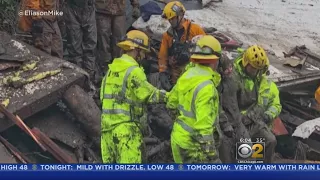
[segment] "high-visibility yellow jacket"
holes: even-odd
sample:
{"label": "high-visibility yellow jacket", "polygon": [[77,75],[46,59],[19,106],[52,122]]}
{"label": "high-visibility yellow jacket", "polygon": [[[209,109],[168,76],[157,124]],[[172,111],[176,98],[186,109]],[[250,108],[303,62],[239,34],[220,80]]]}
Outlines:
{"label": "high-visibility yellow jacket", "polygon": [[208,67],[197,64],[193,64],[192,66],[187,66],[186,72],[178,79],[177,83],[169,94],[168,96],[167,107],[173,109],[179,109],[179,115],[175,122],[171,136],[171,140],[178,144],[181,148],[188,149],[196,148],[194,147],[200,144],[194,142],[212,141],[215,128],[213,125],[219,121],[217,121],[219,110],[219,96],[216,87],[219,85],[221,78],[219,74]]}
{"label": "high-visibility yellow jacket", "polygon": [[242,58],[238,58],[234,64],[234,70],[232,78],[234,83],[232,90],[237,97],[234,97],[236,104],[231,105],[236,106],[242,114],[246,114],[249,109],[257,105],[263,108],[264,113],[268,115],[274,119],[280,114],[282,107],[280,103],[279,91],[275,83],[267,79],[266,75],[263,75],[256,78],[251,78],[245,74],[244,69],[241,64]]}
{"label": "high-visibility yellow jacket", "polygon": [[260,85],[258,101],[259,102],[258,104],[262,105],[265,109],[265,114],[269,115],[271,117],[270,118],[274,120],[281,112],[282,106],[280,102],[279,91],[276,84],[270,80],[269,80],[266,78],[264,78],[263,81],[261,81]]}
{"label": "high-visibility yellow jacket", "polygon": [[148,102],[151,103],[163,102],[165,99],[165,91],[159,90],[151,85],[147,80],[144,71],[134,59],[130,56],[124,54],[122,57],[114,59],[113,63],[109,65],[109,69],[107,73],[102,82],[100,93],[100,97],[102,104],[102,131],[107,131],[113,129],[117,125],[121,123],[138,121],[143,114],[143,105]]}

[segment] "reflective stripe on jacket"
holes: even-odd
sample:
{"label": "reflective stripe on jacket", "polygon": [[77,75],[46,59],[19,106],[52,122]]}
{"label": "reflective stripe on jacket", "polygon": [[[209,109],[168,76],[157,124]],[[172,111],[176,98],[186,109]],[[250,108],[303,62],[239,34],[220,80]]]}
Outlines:
{"label": "reflective stripe on jacket", "polygon": [[177,83],[169,94],[168,97],[167,107],[170,108],[179,110],[179,115],[175,121],[171,137],[177,144],[183,148],[188,149],[193,148],[198,145],[193,142],[210,141],[213,137],[213,133],[215,130],[213,126],[217,121],[219,108],[219,96],[216,88],[219,84],[221,79],[219,74],[208,67],[196,64],[192,66],[188,66],[186,72],[179,78]]}
{"label": "reflective stripe on jacket", "polygon": [[259,92],[259,104],[263,106],[265,109],[265,114],[269,115],[272,119],[274,119],[281,113],[282,107],[280,102],[279,91],[276,84],[270,80],[269,80],[265,78],[261,82]]}
{"label": "reflective stripe on jacket", "polygon": [[100,92],[100,98],[102,102],[102,131],[106,131],[112,129],[116,125],[120,123],[138,121],[143,114],[143,104],[148,103],[155,103],[164,101],[165,92],[161,91],[149,84],[144,73],[143,69],[139,67],[138,63],[131,57],[127,55],[123,55],[122,57],[114,59],[113,63],[109,65],[109,70],[103,80]]}

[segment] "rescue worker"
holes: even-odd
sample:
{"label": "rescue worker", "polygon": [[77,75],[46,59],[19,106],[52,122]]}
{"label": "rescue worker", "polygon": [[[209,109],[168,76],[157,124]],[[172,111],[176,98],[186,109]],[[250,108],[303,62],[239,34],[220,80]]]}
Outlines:
{"label": "rescue worker", "polygon": [[[252,140],[256,140],[254,138],[265,138],[265,163],[271,163],[274,154],[276,143],[277,145],[276,139],[268,125],[274,116],[271,114],[271,107],[277,108],[280,113],[279,107],[272,106],[268,109],[268,104],[272,97],[270,94],[274,94],[274,88],[270,88],[269,80],[267,80],[265,74],[269,65],[269,60],[266,53],[263,48],[257,45],[255,45],[248,48],[243,54],[243,55],[236,59],[234,63],[234,70],[231,77],[225,79],[224,84],[223,99],[224,97],[223,106],[224,110],[229,113],[234,129],[235,127],[237,142],[238,142],[239,138],[248,138],[248,135]],[[243,127],[244,124],[245,130]]]}
{"label": "rescue worker", "polygon": [[190,56],[188,50],[191,39],[197,35],[205,35],[204,30],[198,25],[193,23],[189,20],[184,18],[184,15],[186,10],[182,3],[178,1],[174,1],[168,3],[164,8],[163,12],[162,17],[166,19],[170,22],[171,26],[168,31],[163,34],[162,40],[158,57],[159,61],[158,61],[160,76],[160,80],[162,85],[164,89],[169,90],[173,87],[171,84],[175,84],[178,78],[181,74],[185,67],[185,65],[189,63]]}
{"label": "rescue worker", "polygon": [[219,108],[219,95],[216,88],[220,82],[220,75],[216,71],[221,53],[221,46],[218,40],[212,36],[206,35],[199,39],[196,45],[191,51],[191,63],[187,66],[186,70],[178,80],[176,84],[168,95],[167,107],[173,109],[179,109],[179,114],[173,126],[173,129],[171,135],[171,143],[172,151],[175,163],[205,163],[212,162],[217,163],[221,162],[216,147],[216,141],[214,137],[218,128],[217,128]]}
{"label": "rescue worker", "polygon": [[116,45],[124,50],[124,54],[119,58],[115,58],[109,66],[109,70],[103,80],[100,93],[100,98],[102,102],[102,125],[101,146],[102,158],[104,163],[142,163],[142,157],[141,153],[142,143],[142,134],[140,130],[145,125],[140,122],[140,118],[143,114],[143,110],[142,105],[146,103],[153,103],[164,102],[166,94],[164,90],[159,90],[148,83],[145,73],[139,64],[145,56],[146,52],[150,52],[149,38],[144,32],[133,30],[128,32],[125,38]]}
{"label": "rescue worker", "polygon": [[[46,15],[42,16],[40,15],[38,16],[22,16],[20,20],[19,25],[20,29],[26,32],[31,32],[32,36],[33,36],[34,46],[46,52],[51,55],[59,58],[63,58],[63,48],[62,39],[60,31],[58,24],[58,18],[62,18],[54,15]],[[22,11],[27,10],[42,12],[53,11],[59,11],[59,7],[60,5],[58,0],[26,0],[23,4]]]}
{"label": "rescue worker", "polygon": [[90,76],[90,78],[93,82],[97,83],[98,78],[98,74],[94,52],[96,47],[97,41],[97,32],[95,14],[95,7],[94,0],[67,0],[64,14],[66,26],[68,46],[67,49],[68,49],[70,61],[85,69]]}
{"label": "rescue worker", "polygon": [[[120,48],[114,45],[125,35],[126,31],[126,0],[96,0],[96,6],[97,10],[96,14],[98,33],[98,45],[97,43],[98,59],[99,63],[106,69],[108,63],[113,59],[120,56]],[[133,8],[133,12],[132,15],[135,19],[139,17],[139,0],[129,0]]]}

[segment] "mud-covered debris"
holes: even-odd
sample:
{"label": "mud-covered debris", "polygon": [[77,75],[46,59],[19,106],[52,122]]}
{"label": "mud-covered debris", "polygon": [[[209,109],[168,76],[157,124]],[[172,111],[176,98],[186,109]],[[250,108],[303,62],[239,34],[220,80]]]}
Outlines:
{"label": "mud-covered debris", "polygon": [[63,94],[63,99],[68,107],[77,118],[76,119],[94,143],[96,147],[100,147],[100,140],[101,134],[100,136],[101,127],[100,129],[101,123],[101,111],[94,101],[80,86],[76,85],[69,87],[69,89]]}
{"label": "mud-covered debris", "polygon": [[75,160],[71,157],[65,152],[55,143],[48,137],[42,132],[38,129],[37,128],[33,128],[32,131],[38,137],[39,137],[44,144],[47,150],[58,160],[62,163],[76,163],[76,160]]}
{"label": "mud-covered debris", "polygon": [[16,68],[20,66],[20,63],[10,62],[0,62],[0,71],[6,70],[12,68]]}
{"label": "mud-covered debris", "polygon": [[99,157],[98,159],[98,157],[91,148],[87,147],[83,150],[85,150],[84,153],[87,160],[94,163],[100,163],[101,161]]}
{"label": "mud-covered debris", "polygon": [[46,150],[42,144],[37,137],[33,134],[29,128],[23,121],[24,120],[21,120],[19,116],[16,115],[16,116],[10,112],[2,105],[0,105],[0,112],[7,116],[8,120],[9,119],[27,134],[31,136],[38,145],[44,150]]}
{"label": "mud-covered debris", "polygon": [[84,148],[82,147],[77,147],[75,150],[75,154],[77,158],[79,163],[83,163],[84,159]]}
{"label": "mud-covered debris", "polygon": [[[5,145],[15,157],[22,163],[26,164],[31,163],[35,163],[33,162],[23,154],[15,147],[1,136],[0,137],[0,142],[4,144],[4,147]],[[3,163],[2,161],[1,163]]]}
{"label": "mud-covered debris", "polygon": [[170,146],[170,142],[169,141],[165,141],[163,142],[158,145],[157,145],[149,150],[147,153],[147,157],[150,158],[155,155],[162,151],[165,151],[166,148]]}
{"label": "mud-covered debris", "polygon": [[87,136],[79,127],[79,125],[71,120],[69,120],[65,113],[60,111],[59,107],[52,105],[47,110],[39,112],[27,121],[30,128],[36,127],[46,134],[50,138],[55,140],[55,142],[64,147],[68,147],[68,152],[74,151],[73,149],[84,146]]}
{"label": "mud-covered debris", "polygon": [[147,138],[143,138],[143,140],[145,144],[156,144],[160,142],[159,139],[155,138],[151,138],[145,137]]}
{"label": "mud-covered debris", "polygon": [[305,139],[309,138],[310,135],[315,131],[319,131],[320,129],[320,118],[315,118],[317,119],[307,121],[304,123],[298,126],[292,135],[292,136],[299,137]]}
{"label": "mud-covered debris", "polygon": [[36,61],[32,61],[30,62],[25,64],[21,67],[22,71],[24,71],[35,70],[38,62]]}
{"label": "mud-covered debris", "polygon": [[30,51],[26,46],[19,42],[15,40],[11,40],[13,46],[14,46],[19,50],[21,54],[18,54],[14,57],[18,56],[25,55],[30,53]]}
{"label": "mud-covered debris", "polygon": [[9,76],[4,80],[4,84],[11,86],[15,88],[19,88],[25,85],[26,84],[43,79],[49,76],[53,76],[61,72],[61,70],[60,69],[56,70],[55,70],[43,72],[33,74],[33,76],[26,78],[26,79],[18,75],[20,75],[19,73],[14,76]]}
{"label": "mud-covered debris", "polygon": [[7,107],[9,105],[10,101],[11,100],[7,99],[1,102],[1,104],[5,107]]}

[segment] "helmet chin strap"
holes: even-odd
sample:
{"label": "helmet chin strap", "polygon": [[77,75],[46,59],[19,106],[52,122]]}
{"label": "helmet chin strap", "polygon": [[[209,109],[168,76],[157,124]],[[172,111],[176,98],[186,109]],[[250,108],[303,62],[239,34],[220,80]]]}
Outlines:
{"label": "helmet chin strap", "polygon": [[136,51],[137,49],[137,54],[136,59],[139,65],[140,65],[140,63],[142,59],[141,53],[141,49],[137,48]]}
{"label": "helmet chin strap", "polygon": [[178,15],[177,22],[177,23],[175,27],[172,28],[174,29],[178,29],[181,23],[183,18],[184,18],[184,15],[182,15],[180,19]]}

